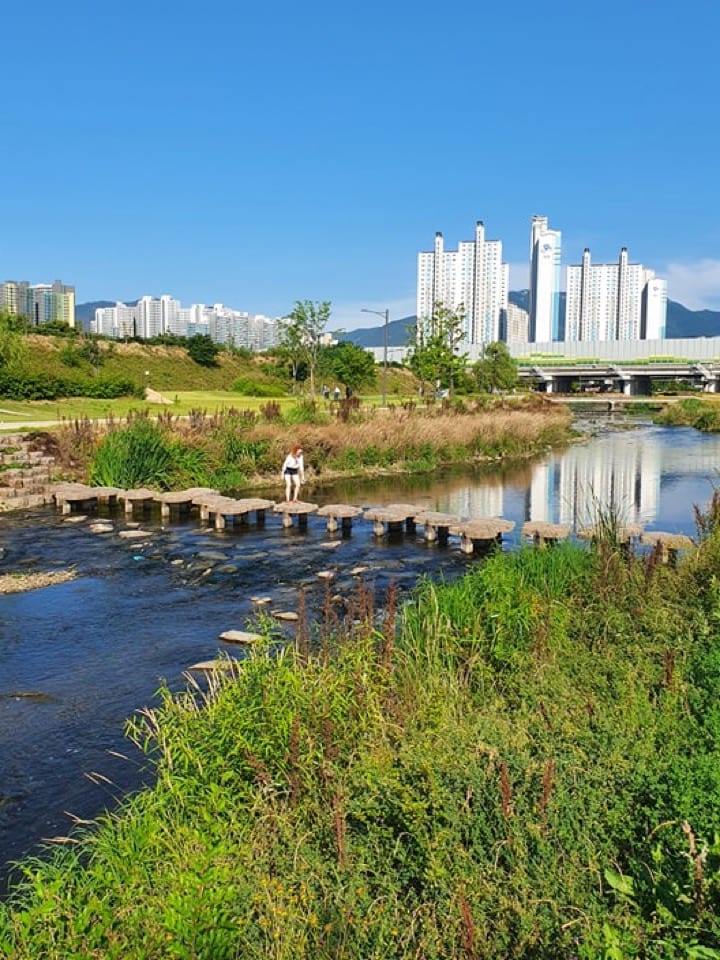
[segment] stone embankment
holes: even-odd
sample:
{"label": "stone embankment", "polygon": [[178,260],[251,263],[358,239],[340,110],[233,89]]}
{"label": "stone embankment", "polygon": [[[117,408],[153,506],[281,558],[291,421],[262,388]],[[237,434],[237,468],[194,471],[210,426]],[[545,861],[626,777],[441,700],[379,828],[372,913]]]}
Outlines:
{"label": "stone embankment", "polygon": [[49,491],[53,479],[54,463],[53,457],[35,449],[32,440],[23,434],[10,434],[0,437],[0,512],[42,505],[52,501],[52,495]]}

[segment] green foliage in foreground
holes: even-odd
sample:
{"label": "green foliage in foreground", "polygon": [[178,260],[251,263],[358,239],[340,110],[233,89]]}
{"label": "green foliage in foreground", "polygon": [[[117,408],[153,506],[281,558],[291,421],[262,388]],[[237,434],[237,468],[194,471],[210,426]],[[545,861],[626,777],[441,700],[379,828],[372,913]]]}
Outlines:
{"label": "green foliage in foreground", "polygon": [[175,698],[163,690],[161,707],[133,721],[130,733],[158,762],[157,786],[132,798],[76,848],[62,848],[49,863],[27,861],[22,882],[0,915],[1,958],[258,958],[559,958],[720,958],[720,709],[717,698],[720,675],[720,537],[716,510],[697,519],[702,541],[697,554],[678,569],[624,555],[609,542],[590,553],[575,546],[494,556],[453,585],[423,584],[398,617],[392,599],[383,619],[374,612],[370,596],[360,590],[346,623],[335,622],[330,604],[320,636],[312,638],[301,618],[296,647],[277,656],[260,650],[202,697],[197,691]]}

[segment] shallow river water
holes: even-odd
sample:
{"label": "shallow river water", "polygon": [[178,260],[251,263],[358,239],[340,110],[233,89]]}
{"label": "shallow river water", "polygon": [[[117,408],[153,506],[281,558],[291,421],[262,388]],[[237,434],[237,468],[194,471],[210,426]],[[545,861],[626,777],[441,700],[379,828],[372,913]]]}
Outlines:
{"label": "shallow river water", "polygon": [[[280,517],[269,513],[263,527],[252,523],[218,532],[193,520],[163,524],[155,513],[141,523],[153,536],[142,545],[120,539],[116,533],[127,526],[122,513],[113,513],[114,534],[92,533],[89,521],[69,522],[50,507],[0,516],[0,573],[75,567],[78,575],[73,581],[28,592],[0,596],[0,879],[7,876],[8,862],[39,850],[39,842],[68,833],[73,817],[90,818],[143,782],[143,759],[123,736],[124,720],[137,709],[150,704],[162,679],[174,690],[184,686],[183,672],[193,663],[215,657],[220,649],[237,656],[239,648],[223,644],[218,635],[228,629],[250,629],[257,610],[250,598],[258,593],[272,598],[272,610],[295,610],[299,588],[306,590],[308,610],[321,608],[325,589],[319,571],[334,571],[333,592],[348,597],[358,580],[353,568],[367,566],[363,578],[380,604],[391,581],[407,593],[421,576],[453,578],[480,560],[462,554],[454,537],[446,547],[426,544],[421,526],[416,535],[376,539],[369,521],[355,520],[350,537],[329,536],[323,518],[310,516],[306,531],[282,528]],[[597,423],[593,439],[519,468],[454,471],[430,477],[347,483],[305,492],[305,498],[319,503],[346,502],[368,507],[406,500],[465,517],[500,516],[516,522],[516,530],[505,538],[506,550],[520,543],[520,525],[527,519],[569,523],[576,529],[592,520],[592,503],[615,503],[625,520],[641,522],[646,528],[694,534],[693,504],[706,505],[719,476],[720,437],[682,428],[671,430],[641,424],[632,428],[606,420]]]}

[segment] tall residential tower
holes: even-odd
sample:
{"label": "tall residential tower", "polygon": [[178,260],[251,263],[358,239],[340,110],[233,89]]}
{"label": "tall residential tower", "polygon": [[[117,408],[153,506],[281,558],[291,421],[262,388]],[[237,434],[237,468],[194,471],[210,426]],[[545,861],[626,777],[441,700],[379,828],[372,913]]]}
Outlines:
{"label": "tall residential tower", "polygon": [[656,277],[654,271],[647,269],[641,264],[629,263],[627,249],[622,247],[617,264],[591,264],[590,249],[585,248],[581,264],[569,266],[567,274],[566,328],[565,339],[569,341],[594,341],[659,339],[665,337],[667,300],[666,281]]}
{"label": "tall residential tower", "polygon": [[533,216],[531,227],[530,250],[529,325],[529,341],[534,342],[548,342],[561,339],[560,320],[561,254],[561,232],[549,229],[547,217]]}
{"label": "tall residential tower", "polygon": [[477,221],[473,241],[460,241],[457,251],[445,251],[442,232],[436,233],[433,251],[418,253],[417,318],[419,324],[429,321],[437,304],[462,314],[465,318],[465,344],[482,344],[500,340],[504,335],[505,320],[508,298],[509,268],[502,260],[502,242],[486,240],[483,221]]}

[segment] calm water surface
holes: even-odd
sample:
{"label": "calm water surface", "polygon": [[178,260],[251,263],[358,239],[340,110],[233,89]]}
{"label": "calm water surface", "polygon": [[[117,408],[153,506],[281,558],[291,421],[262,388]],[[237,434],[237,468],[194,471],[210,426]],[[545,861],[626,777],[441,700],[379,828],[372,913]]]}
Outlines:
{"label": "calm water surface", "polygon": [[[154,535],[144,545],[90,532],[88,522],[70,523],[49,508],[0,517],[0,572],[77,567],[77,580],[44,589],[0,597],[0,877],[7,875],[9,861],[40,850],[41,841],[69,832],[73,817],[90,818],[143,782],[143,759],[123,737],[124,720],[140,707],[154,704],[157,687],[164,679],[173,690],[184,686],[183,671],[194,662],[216,656],[219,650],[239,653],[218,640],[220,632],[251,626],[253,594],[271,596],[273,610],[294,610],[300,586],[307,591],[309,610],[322,606],[324,586],[316,574],[330,568],[336,575],[332,590],[347,597],[357,580],[350,572],[359,564],[369,567],[365,577],[380,603],[390,581],[409,591],[420,575],[454,577],[481,560],[465,557],[452,537],[447,547],[426,544],[421,535],[376,540],[370,523],[359,520],[335,550],[326,546],[330,539],[323,519],[311,516],[307,531],[285,530],[277,516],[269,515],[263,528],[252,524],[219,532],[191,521],[161,525],[158,515],[142,522]],[[406,479],[344,483],[307,495],[318,502],[349,502],[367,507],[407,500],[465,517],[500,516],[516,521],[516,531],[506,538],[507,549],[519,543],[521,523],[529,519],[571,523],[575,529],[592,520],[591,502],[615,503],[626,520],[641,522],[646,528],[694,534],[693,504],[706,505],[718,480],[720,437],[682,428],[670,430],[644,425],[629,430],[605,420],[590,441],[518,469],[499,468]],[[127,526],[121,513],[112,514],[115,532]]]}

